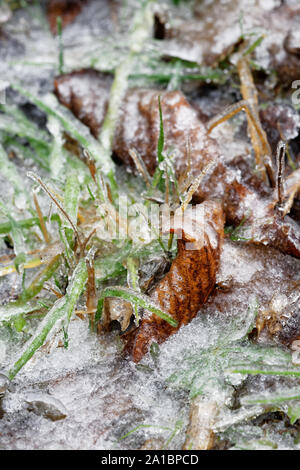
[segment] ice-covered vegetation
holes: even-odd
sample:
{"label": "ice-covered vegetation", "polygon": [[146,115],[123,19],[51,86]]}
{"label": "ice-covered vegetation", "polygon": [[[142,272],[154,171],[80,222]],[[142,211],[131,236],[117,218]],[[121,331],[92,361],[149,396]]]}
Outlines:
{"label": "ice-covered vegetation", "polygon": [[[49,30],[44,2],[5,2],[1,7],[0,72],[9,84],[0,111],[0,449],[199,449],[222,448],[245,449],[300,449],[299,284],[299,220],[296,209],[299,202],[299,155],[295,149],[300,126],[298,110],[290,106],[277,142],[268,142],[268,126],[261,127],[259,109],[276,103],[284,115],[289,98],[280,88],[283,32],[278,35],[277,1],[249,10],[249,2],[234,2],[238,8],[214,23],[210,40],[204,37],[211,26],[198,1],[142,1],[111,2],[90,0],[71,24],[65,26],[62,17],[55,18],[56,36]],[[161,204],[187,214],[187,227],[174,217],[172,227],[162,219],[163,230],[151,225]],[[285,145],[287,172],[282,170],[272,157],[273,148],[288,134],[291,145]],[[258,103],[251,71],[265,72],[265,103]],[[194,235],[194,209],[199,205],[209,210]],[[246,117],[226,107],[240,99]],[[100,80],[99,108],[94,106],[94,80]],[[86,76],[80,71],[70,85],[64,75],[88,68]],[[274,62],[270,48],[276,38],[280,48]],[[57,75],[64,77],[53,94],[53,82]],[[217,2],[210,2],[209,13],[214,17]],[[234,118],[224,123],[223,109]],[[188,253],[190,243],[194,243],[195,257]],[[193,276],[201,277],[201,293]],[[267,37],[263,26],[273,28]],[[193,108],[180,92],[186,92]],[[112,153],[126,163],[121,166]],[[125,343],[130,354],[124,355]],[[250,140],[245,132],[248,123]]]}

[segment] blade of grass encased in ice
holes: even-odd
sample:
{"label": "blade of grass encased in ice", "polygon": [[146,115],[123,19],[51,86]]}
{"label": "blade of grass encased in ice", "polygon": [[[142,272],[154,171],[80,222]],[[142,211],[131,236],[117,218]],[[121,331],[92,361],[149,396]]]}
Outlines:
{"label": "blade of grass encased in ice", "polygon": [[[43,260],[42,262],[40,258],[35,258],[28,261],[23,264],[23,269],[32,269],[40,266],[45,263]],[[14,263],[13,265],[9,265],[2,268],[0,266],[0,277],[5,276],[12,273],[16,272],[18,267]]]}
{"label": "blade of grass encased in ice", "polygon": [[71,219],[68,214],[57,199],[57,197],[51,192],[47,186],[41,179],[39,176],[32,172],[27,172],[27,176],[32,179],[40,185],[44,191],[54,203],[66,220],[68,221],[77,237],[77,240],[81,248],[81,242],[76,226]]}
{"label": "blade of grass encased in ice", "polygon": [[[128,283],[129,287],[130,287],[140,293],[140,289],[138,279],[138,265],[135,259],[129,256],[126,263],[127,264],[128,276],[127,275]],[[134,305],[135,319],[136,326],[139,326],[139,320],[138,305]]]}
{"label": "blade of grass encased in ice", "polygon": [[54,179],[64,179],[66,168],[66,153],[63,148],[64,144],[63,133],[61,128],[57,120],[51,115],[48,120],[47,126],[49,131],[53,137],[53,139],[51,147],[51,151],[49,156],[50,164],[50,168],[51,174]]}
{"label": "blade of grass encased in ice", "polygon": [[259,367],[251,366],[252,365],[246,366],[245,365],[239,366],[237,365],[226,370],[226,372],[231,373],[236,373],[244,375],[266,375],[283,376],[300,377],[300,368],[296,369],[287,369],[274,366],[273,368],[264,368],[263,366]]}
{"label": "blade of grass encased in ice", "polygon": [[69,216],[75,226],[77,225],[77,217],[79,200],[80,190],[80,186],[77,173],[73,171],[67,177],[65,186],[64,197],[64,208],[66,212]]}
{"label": "blade of grass encased in ice", "polygon": [[[32,217],[34,218],[30,218],[21,220],[16,220],[14,221],[16,225],[22,229],[27,229],[31,228],[35,226],[39,226],[40,222],[38,217]],[[0,234],[6,234],[12,231],[12,225],[10,221],[6,221],[8,222],[4,222],[0,223]],[[46,220],[46,217],[44,217],[44,220]]]}
{"label": "blade of grass encased in ice", "polygon": [[37,215],[38,215],[40,228],[44,238],[45,243],[48,244],[50,243],[50,236],[48,232],[43,214],[36,194],[34,190],[33,192],[33,199]]}
{"label": "blade of grass encased in ice", "polygon": [[164,131],[163,116],[162,112],[160,96],[159,95],[158,100],[159,118],[160,124],[160,128],[158,140],[157,145],[157,157],[158,165],[154,173],[152,180],[152,184],[149,193],[150,196],[153,190],[157,187],[163,192],[164,190],[164,185],[163,176],[164,172],[162,168],[161,169],[161,164],[164,162],[165,158],[163,154],[164,144]]}
{"label": "blade of grass encased in ice", "polygon": [[[77,226],[77,217],[79,201],[80,190],[80,186],[77,173],[73,171],[67,177],[65,186],[64,197],[64,207],[65,211],[68,215],[72,222],[75,227]],[[71,244],[73,235],[73,226],[71,229],[68,224],[65,229],[66,237],[70,245]]]}
{"label": "blade of grass encased in ice", "polygon": [[12,84],[11,87],[27,98],[49,116],[53,116],[61,125],[67,133],[81,144],[83,148],[86,148],[94,159],[100,166],[104,174],[108,174],[114,171],[114,164],[110,157],[100,143],[95,140],[88,130],[80,121],[76,121],[73,115],[61,105],[58,102],[54,95],[50,95],[53,106],[49,105],[26,90],[17,84]]}
{"label": "blade of grass encased in ice", "polygon": [[58,16],[57,19],[57,27],[58,47],[59,52],[58,57],[58,71],[59,75],[62,75],[64,72],[64,54],[62,36],[62,20],[61,16]]}
{"label": "blade of grass encased in ice", "polygon": [[50,140],[50,136],[46,131],[42,129],[25,115],[17,106],[3,104],[0,105],[0,109],[4,114],[0,114],[0,129],[4,130],[12,134],[17,135],[21,137],[26,137],[34,140],[42,145],[48,145]]}
{"label": "blade of grass encased in ice", "polygon": [[24,159],[31,159],[35,162],[42,168],[48,172],[49,172],[50,168],[49,164],[50,146],[41,144],[39,141],[35,141],[31,138],[27,139],[30,146],[27,145],[27,143],[23,145],[23,144],[19,142],[15,135],[10,135],[2,132],[2,139],[3,145],[7,147],[15,153],[19,158]]}
{"label": "blade of grass encased in ice", "polygon": [[300,387],[291,387],[293,388],[280,390],[276,392],[263,394],[264,395],[256,395],[252,394],[248,396],[241,397],[241,405],[263,404],[267,405],[270,404],[283,403],[289,401],[296,400],[300,400]]}
{"label": "blade of grass encased in ice", "polygon": [[133,429],[129,431],[121,437],[119,439],[120,441],[126,438],[132,434],[136,432],[141,429],[153,428],[156,429],[163,430],[172,431],[172,429],[168,427],[159,426],[159,425],[144,424],[140,424]]}
{"label": "blade of grass encased in ice", "polygon": [[77,302],[84,288],[87,278],[87,274],[85,260],[81,258],[72,276],[66,295],[62,299],[57,300],[40,324],[32,338],[27,342],[22,353],[19,358],[8,372],[9,379],[12,380],[21,369],[44,343],[48,335],[54,326],[63,318],[69,319],[73,312]]}
{"label": "blade of grass encased in ice", "polygon": [[3,322],[9,322],[20,315],[26,314],[41,310],[41,308],[42,308],[40,304],[36,302],[28,302],[25,304],[15,305],[13,302],[1,307],[0,308],[0,323]]}

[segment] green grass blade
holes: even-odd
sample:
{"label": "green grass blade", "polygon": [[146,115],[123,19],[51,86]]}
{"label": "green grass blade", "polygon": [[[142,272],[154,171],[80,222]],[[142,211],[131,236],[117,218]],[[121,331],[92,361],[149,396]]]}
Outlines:
{"label": "green grass blade", "polygon": [[249,365],[249,366],[242,365],[242,366],[237,365],[237,366],[229,368],[224,372],[229,373],[236,373],[244,375],[266,375],[283,376],[300,377],[300,369],[287,369],[279,367],[274,366],[273,368],[264,368],[263,366],[259,367]]}
{"label": "green grass blade", "polygon": [[66,159],[66,152],[64,148],[64,140],[62,130],[59,124],[55,118],[49,117],[47,126],[49,131],[53,136],[53,140],[49,157],[50,157],[50,166],[51,176],[55,179],[64,179],[66,166],[65,167]]}
{"label": "green grass blade", "polygon": [[59,75],[62,75],[64,72],[64,54],[62,36],[62,20],[61,16],[58,16],[57,19],[57,26],[58,46],[59,50],[58,65],[58,71]]}
{"label": "green grass blade", "polygon": [[256,395],[258,396],[252,395],[246,396],[241,399],[241,404],[243,405],[262,404],[266,405],[271,404],[278,404],[294,400],[300,400],[300,387],[295,387],[285,390],[281,390],[277,392],[261,395]]}
{"label": "green grass blade", "polygon": [[73,171],[67,177],[65,186],[64,197],[64,208],[66,212],[69,216],[75,226],[77,225],[77,217],[79,201],[80,190],[80,186],[77,173]]}

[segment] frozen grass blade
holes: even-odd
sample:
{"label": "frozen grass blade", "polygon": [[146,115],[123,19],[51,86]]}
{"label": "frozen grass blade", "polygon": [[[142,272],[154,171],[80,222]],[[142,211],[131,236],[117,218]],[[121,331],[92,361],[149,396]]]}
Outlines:
{"label": "frozen grass blade", "polygon": [[296,400],[300,400],[300,387],[294,387],[289,389],[283,390],[279,390],[278,392],[261,395],[254,395],[246,396],[241,398],[241,404],[246,405],[263,404],[263,405],[284,403],[288,401]]}
{"label": "frozen grass blade", "polygon": [[100,320],[103,308],[105,297],[114,297],[121,298],[130,302],[134,305],[141,307],[153,313],[162,319],[168,322],[171,326],[176,327],[177,323],[171,316],[161,310],[156,304],[152,302],[150,298],[146,296],[131,289],[120,286],[112,286],[104,289],[99,299],[96,313],[95,322],[96,323]]}
{"label": "frozen grass blade", "polygon": [[44,238],[46,244],[49,244],[50,242],[50,237],[46,227],[45,220],[45,219],[43,216],[42,211],[39,204],[38,199],[35,192],[33,192],[33,198],[36,211],[38,215],[39,220],[39,224]]}
{"label": "frozen grass blade", "polygon": [[59,75],[62,75],[64,72],[64,53],[63,49],[62,32],[62,19],[59,15],[57,18],[57,26],[58,46],[59,50],[58,65],[58,71]]}
{"label": "frozen grass blade", "polygon": [[48,133],[45,131],[40,129],[33,121],[29,120],[23,112],[16,106],[4,105],[0,105],[0,111],[6,114],[0,115],[0,129],[1,129],[13,135],[17,135],[21,137],[25,137],[38,143],[42,146],[48,147],[50,141]]}
{"label": "frozen grass blade", "polygon": [[[289,406],[288,411],[287,413],[290,419],[290,422],[292,425],[296,423],[296,421],[300,419],[300,406],[299,402],[297,403],[293,403]],[[298,401],[299,399],[300,397],[298,397]]]}
{"label": "frozen grass blade", "polygon": [[133,160],[138,171],[143,178],[148,188],[151,187],[151,178],[149,174],[145,164],[143,160],[137,152],[133,149],[129,149],[129,153],[132,159]]}
{"label": "frozen grass blade", "polygon": [[253,42],[243,54],[243,56],[246,56],[250,54],[261,44],[265,37],[265,35],[261,35]]}
{"label": "frozen grass blade", "polygon": [[157,148],[157,153],[158,163],[160,163],[164,161],[163,151],[164,147],[164,134],[163,117],[162,115],[161,100],[159,95],[158,100],[159,111],[160,125],[160,129]]}
{"label": "frozen grass blade", "polygon": [[249,365],[248,367],[243,365],[239,366],[237,366],[230,368],[225,371],[227,373],[236,373],[244,375],[268,375],[281,376],[300,377],[300,369],[292,369],[276,368],[276,366],[269,368],[257,367]]}
{"label": "frozen grass blade", "polygon": [[120,441],[128,437],[132,434],[136,432],[141,429],[153,428],[156,429],[161,430],[172,431],[172,429],[168,427],[164,427],[157,425],[146,424],[142,424],[140,425],[139,425],[130,431],[128,432],[119,439]]}
{"label": "frozen grass blade", "polygon": [[[160,123],[160,130],[157,145],[157,157],[158,165],[154,173],[152,180],[152,185],[150,191],[150,196],[152,192],[157,186],[163,193],[164,187],[164,183],[163,179],[164,171],[162,168],[163,163],[165,163],[165,156],[163,155],[164,143],[164,128],[162,111],[161,104],[160,95],[158,98],[159,117]],[[165,170],[167,167],[165,164]],[[168,161],[167,164],[168,166]]]}
{"label": "frozen grass blade", "polygon": [[72,221],[72,229],[66,226],[65,231],[66,237],[71,247],[72,243],[73,231],[77,236],[79,240],[79,236],[76,229],[73,228],[77,226],[77,217],[79,201],[80,191],[80,185],[78,180],[78,176],[76,172],[71,172],[67,177],[65,186],[64,199],[64,208],[67,215],[68,213],[68,218]]}
{"label": "frozen grass blade", "polygon": [[53,257],[49,263],[35,278],[32,282],[22,293],[18,302],[17,300],[16,303],[25,303],[36,296],[42,289],[44,285],[54,274],[57,270],[61,263],[61,254],[57,254],[57,255]]}
{"label": "frozen grass blade", "polygon": [[24,186],[23,181],[18,172],[15,165],[9,160],[7,155],[4,149],[0,143],[0,172],[5,178],[12,186],[14,190],[16,195],[22,195],[30,207],[29,199],[26,193],[22,189]]}
{"label": "frozen grass blade", "polygon": [[91,329],[94,330],[94,313],[96,312],[97,302],[96,292],[95,277],[94,260],[95,252],[95,248],[91,248],[86,258],[86,262],[88,277],[87,281],[86,296],[86,308],[87,312],[90,317],[90,321]]}
{"label": "frozen grass blade", "polygon": [[[35,217],[16,221],[13,222],[21,229],[29,229],[35,226],[39,226],[40,225],[40,221],[38,217]],[[12,223],[10,221],[6,222],[0,223],[0,235],[10,233],[12,229]]]}
{"label": "frozen grass blade", "polygon": [[85,259],[81,259],[78,264],[74,272],[65,296],[61,299],[57,300],[40,324],[35,334],[26,344],[23,352],[20,357],[9,371],[7,375],[11,381],[21,369],[44,343],[48,335],[54,326],[61,320],[65,318],[69,321],[87,280],[87,273]]}
{"label": "frozen grass blade", "polygon": [[[39,259],[41,258],[34,258],[24,263],[23,268],[24,269],[32,269],[38,267],[44,263]],[[13,265],[6,266],[2,268],[0,268],[0,277],[5,276],[9,274],[13,273],[17,271],[17,267],[14,263]]]}

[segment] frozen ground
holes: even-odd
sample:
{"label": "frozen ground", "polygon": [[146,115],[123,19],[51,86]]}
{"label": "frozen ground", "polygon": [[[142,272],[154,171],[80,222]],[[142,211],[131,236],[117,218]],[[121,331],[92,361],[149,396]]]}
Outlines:
{"label": "frozen ground", "polygon": [[[272,301],[299,294],[299,260],[264,247],[250,247],[227,239],[224,244],[217,281],[218,287],[195,319],[159,348],[159,354],[147,356],[139,366],[120,358],[120,345],[117,335],[98,336],[89,330],[87,322],[76,318],[70,324],[68,349],[61,348],[62,332],[58,333],[39,350],[14,380],[2,402],[0,412],[0,449],[119,449],[160,448],[181,449],[184,442],[191,400],[189,391],[206,383],[205,396],[222,405],[214,426],[221,440],[217,445],[231,447],[232,442],[237,443],[237,447],[268,448],[273,445],[280,449],[300,449],[298,428],[285,432],[284,421],[279,419],[265,425],[260,421],[266,410],[261,404],[240,406],[240,397],[284,388],[299,386],[299,380],[293,379],[258,378],[246,379],[239,374],[226,374],[219,363],[212,367],[212,375],[203,376],[202,366],[209,368],[205,363],[206,352],[213,350],[217,356],[220,349],[234,342],[240,347],[239,341],[245,336],[255,309],[261,312],[270,310]],[[0,45],[1,71],[10,81],[22,76],[23,85],[44,92],[51,90],[54,76],[57,72],[57,45],[47,28],[44,18],[37,8],[35,16],[21,11],[5,27],[7,44],[5,49]],[[115,64],[121,51],[112,46],[110,35],[113,29],[108,1],[93,1],[83,12],[76,23],[66,28],[64,35],[66,69],[88,66],[99,56],[99,43],[106,37],[107,54],[100,55],[101,68],[111,69]],[[0,331],[0,369],[6,370],[16,356],[20,345],[26,340],[26,332],[17,333],[4,326]],[[229,150],[228,143],[233,141],[235,127],[227,124],[215,133],[224,155],[249,152],[249,144],[242,135]],[[1,304],[14,297],[21,287],[21,278],[14,274],[0,279]],[[208,115],[222,103],[227,104],[224,91],[210,95],[211,102],[205,97],[196,100]],[[191,364],[200,373],[194,382],[184,378]],[[274,340],[264,331],[259,344],[274,346]],[[9,187],[1,179],[0,195],[9,198]],[[29,167],[21,161],[20,170],[24,176]],[[9,252],[1,239],[1,253]],[[275,357],[269,360],[269,366],[278,365]],[[174,381],[168,379],[176,374],[180,376]],[[80,27],[80,44],[78,44],[78,27]]]}

